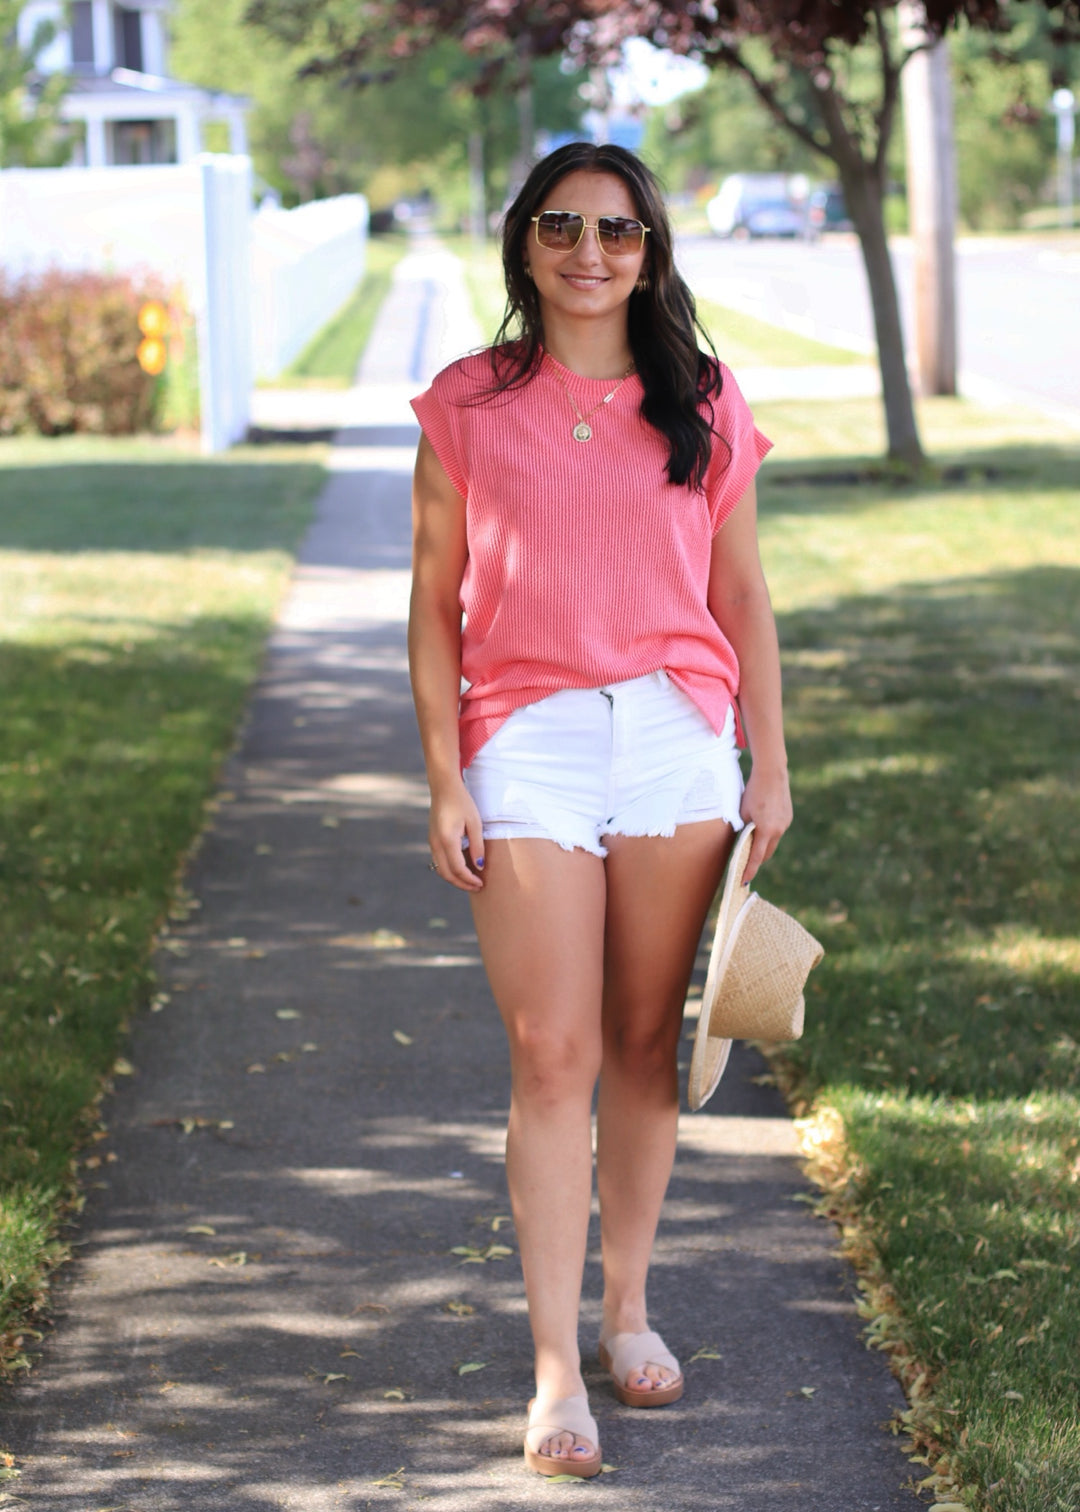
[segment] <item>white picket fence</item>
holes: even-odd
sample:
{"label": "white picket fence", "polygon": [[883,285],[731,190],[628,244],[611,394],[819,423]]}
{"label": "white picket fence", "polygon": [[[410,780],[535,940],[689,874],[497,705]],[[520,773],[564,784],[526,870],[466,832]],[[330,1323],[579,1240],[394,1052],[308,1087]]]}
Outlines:
{"label": "white picket fence", "polygon": [[254,218],[252,252],[255,375],[260,378],[276,378],[301,351],[311,338],[352,295],[365,271],[368,225],[368,204],[363,195],[353,194],[310,203],[293,209],[261,208]]}
{"label": "white picket fence", "polygon": [[290,210],[252,211],[251,160],[242,155],[204,154],[187,165],[89,169],[13,169],[0,172],[0,268],[15,276],[54,267],[130,270],[149,269],[183,288],[197,325],[202,449],[215,453],[242,439],[248,428],[254,376],[275,377],[349,296],[364,273],[368,207],[362,196],[347,196]]}

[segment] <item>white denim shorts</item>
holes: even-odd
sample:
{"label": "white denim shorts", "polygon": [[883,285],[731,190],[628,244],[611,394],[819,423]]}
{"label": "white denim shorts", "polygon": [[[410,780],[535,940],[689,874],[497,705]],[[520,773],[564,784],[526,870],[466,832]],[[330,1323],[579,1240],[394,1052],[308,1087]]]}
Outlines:
{"label": "white denim shorts", "polygon": [[568,850],[578,847],[603,858],[602,835],[671,836],[680,824],[723,818],[737,830],[744,826],[738,808],[744,787],[735,740],[734,710],[730,710],[722,732],[718,736],[696,704],[660,671],[600,688],[562,690],[514,711],[486,743],[463,774],[466,785],[480,812],[485,839],[548,838]]}

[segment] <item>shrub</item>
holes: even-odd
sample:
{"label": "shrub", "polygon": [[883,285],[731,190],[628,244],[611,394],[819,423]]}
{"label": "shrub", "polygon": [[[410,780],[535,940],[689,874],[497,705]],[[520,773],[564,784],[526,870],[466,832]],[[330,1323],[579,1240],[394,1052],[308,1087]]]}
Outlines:
{"label": "shrub", "polygon": [[141,369],[136,353],[141,337],[137,317],[144,300],[164,297],[155,279],[120,273],[72,272],[57,269],[16,281],[0,279],[0,434],[35,432],[48,435],[78,432],[125,434],[150,428],[155,418],[159,381]]}

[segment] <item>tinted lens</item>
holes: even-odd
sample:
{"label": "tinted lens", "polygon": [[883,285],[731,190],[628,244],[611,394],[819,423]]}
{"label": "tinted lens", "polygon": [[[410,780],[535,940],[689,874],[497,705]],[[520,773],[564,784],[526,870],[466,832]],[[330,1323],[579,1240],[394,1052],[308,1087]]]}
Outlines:
{"label": "tinted lens", "polygon": [[644,236],[644,228],[641,222],[631,218],[608,216],[600,216],[598,223],[598,234],[602,250],[609,255],[635,254],[641,250]]}
{"label": "tinted lens", "polygon": [[541,214],[536,221],[537,239],[542,246],[554,250],[571,250],[576,246],[583,232],[583,216],[573,212],[549,211]]}

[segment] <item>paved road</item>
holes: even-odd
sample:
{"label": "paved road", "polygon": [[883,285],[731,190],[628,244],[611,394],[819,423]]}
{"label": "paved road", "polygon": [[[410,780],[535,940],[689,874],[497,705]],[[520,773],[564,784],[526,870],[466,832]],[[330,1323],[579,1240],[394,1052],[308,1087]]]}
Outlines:
{"label": "paved road", "polygon": [[[659,1413],[619,1408],[593,1356],[599,1297],[596,1231],[588,1258],[583,1329],[587,1375],[611,1473],[594,1485],[551,1487],[522,1469],[521,1436],[530,1382],[528,1332],[501,1157],[508,1085],[505,1040],[486,986],[466,900],[427,871],[426,792],[405,667],[409,470],[416,429],[375,424],[339,433],[331,474],[210,827],[185,879],[202,906],[174,930],[157,964],[170,1001],[136,1019],[130,1053],[135,1069],[103,1107],[115,1159],[91,1183],[76,1254],[56,1290],[58,1322],[31,1377],[0,1403],[0,1439],[24,1472],[0,1503],[31,1512],[360,1512],[495,1512],[552,1505],[552,1496],[634,1512],[914,1512],[910,1466],[881,1425],[903,1401],[883,1359],[861,1344],[851,1271],[837,1257],[834,1232],[808,1213],[791,1124],[775,1091],[754,1083],[762,1063],[740,1049],[707,1113],[686,1118],[653,1278],[654,1319],[687,1366],[687,1397]],[[482,1251],[497,1238],[510,1255],[464,1264],[455,1246]]]}
{"label": "paved road", "polygon": [[[981,238],[961,240],[958,250],[961,382],[972,398],[992,397],[997,389],[1014,392],[1052,409],[1073,410],[1080,422],[1080,238],[1055,246],[1037,240]],[[815,245],[765,241],[740,243],[688,236],[679,243],[679,261],[697,292],[774,322],[863,351],[874,345],[869,300],[859,249],[853,240],[826,239]],[[911,343],[911,245],[898,239],[893,248],[902,308]]]}

